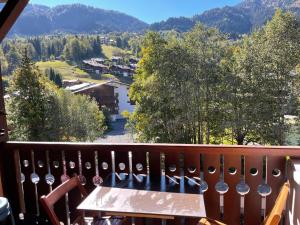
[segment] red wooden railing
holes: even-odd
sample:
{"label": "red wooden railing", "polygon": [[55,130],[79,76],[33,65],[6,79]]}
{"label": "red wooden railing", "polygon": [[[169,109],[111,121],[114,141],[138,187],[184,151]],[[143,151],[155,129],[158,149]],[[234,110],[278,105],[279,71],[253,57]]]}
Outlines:
{"label": "red wooden railing", "polygon": [[[132,187],[136,188],[183,192],[204,193],[206,209],[209,217],[222,220],[226,223],[232,225],[242,224],[253,225],[259,224],[266,214],[270,212],[281,186],[286,179],[292,179],[292,170],[290,157],[300,157],[300,148],[284,147],[205,146],[195,145],[120,144],[122,145],[106,144],[35,143],[20,143],[10,142],[3,145],[8,158],[13,159],[11,166],[13,180],[10,188],[14,189],[14,209],[21,215],[43,215],[38,199],[41,195],[45,194],[75,173],[80,175],[86,188],[90,191],[104,179],[112,173],[116,173],[116,180],[106,179],[106,185],[117,185],[122,183],[121,178],[127,180],[132,178]],[[62,203],[57,207],[63,221],[66,217],[66,207],[70,207],[71,215],[76,204],[69,200],[69,205]],[[179,218],[175,221],[168,221],[167,224],[190,224],[189,220]],[[293,217],[299,218],[300,212],[294,212]],[[296,194],[300,195],[298,187]],[[289,201],[290,206],[293,201]]]}

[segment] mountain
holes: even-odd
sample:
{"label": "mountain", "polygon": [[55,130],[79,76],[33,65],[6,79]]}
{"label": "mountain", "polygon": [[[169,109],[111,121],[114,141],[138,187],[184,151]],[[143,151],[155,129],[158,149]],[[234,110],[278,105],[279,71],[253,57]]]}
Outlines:
{"label": "mountain", "polygon": [[179,17],[181,18],[171,18],[165,21],[155,23],[150,26],[150,29],[158,31],[168,30],[172,29],[183,32],[188,30],[192,28],[198,21],[206,25],[211,27],[215,27],[219,28],[222,32],[229,33],[233,35],[237,35],[241,34],[248,33],[266,23],[267,20],[271,19],[274,13],[277,8],[294,12],[298,16],[300,16],[300,0],[244,0],[244,1],[235,6],[231,7],[227,6],[222,8],[218,8],[206,11],[203,13],[195,16],[191,18]]}
{"label": "mountain", "polygon": [[198,21],[210,27],[217,27],[223,32],[231,34],[234,38],[237,35],[248,33],[257,28],[262,26],[267,20],[271,19],[276,9],[280,8],[291,11],[300,17],[300,0],[245,0],[235,6],[211,9],[191,18],[183,17],[173,18],[149,25],[144,22],[123,13],[91,7],[80,4],[62,5],[51,8],[45,6],[29,4],[24,11],[11,31],[10,35],[35,35],[65,33],[74,33],[72,34],[86,33],[131,32],[142,32],[148,29],[157,31],[172,30],[172,29],[183,32],[190,30]]}
{"label": "mountain", "polygon": [[80,4],[62,5],[51,8],[45,6],[29,4],[25,9],[20,17],[12,29],[9,35],[37,35],[59,33],[72,33],[76,34],[81,33],[97,33],[120,32],[140,32],[148,28],[149,25],[131,16],[115,11],[101,9],[87,6]]}

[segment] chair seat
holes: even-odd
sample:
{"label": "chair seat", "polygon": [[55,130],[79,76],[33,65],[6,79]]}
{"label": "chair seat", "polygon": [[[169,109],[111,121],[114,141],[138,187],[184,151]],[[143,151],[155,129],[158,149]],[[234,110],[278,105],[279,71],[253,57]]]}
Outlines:
{"label": "chair seat", "polygon": [[124,217],[105,217],[101,218],[85,217],[77,217],[73,223],[71,224],[76,225],[85,225],[89,224],[94,225],[122,225],[125,219]]}
{"label": "chair seat", "polygon": [[109,218],[104,219],[104,218],[99,219],[95,219],[92,223],[92,225],[122,225],[124,221],[124,218],[116,218],[113,217]]}

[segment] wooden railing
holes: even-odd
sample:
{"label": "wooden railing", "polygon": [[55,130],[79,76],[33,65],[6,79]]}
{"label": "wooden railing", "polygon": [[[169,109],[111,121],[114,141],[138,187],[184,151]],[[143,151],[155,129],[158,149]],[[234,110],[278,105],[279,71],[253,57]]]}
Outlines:
{"label": "wooden railing", "polygon": [[[6,192],[13,203],[15,213],[20,215],[20,218],[31,218],[30,215],[36,215],[33,220],[39,220],[40,224],[44,222],[43,212],[39,203],[39,196],[46,194],[66,179],[76,173],[80,176],[86,188],[90,191],[104,180],[103,185],[117,186],[122,184],[124,188],[133,188],[165,191],[195,193],[204,193],[207,215],[212,218],[219,219],[230,225],[244,224],[249,225],[260,224],[262,219],[270,212],[281,186],[286,179],[291,179],[289,167],[290,157],[300,158],[300,148],[284,147],[265,147],[180,145],[134,144],[82,144],[60,143],[23,143],[9,142],[4,144],[7,162],[6,169],[10,169],[11,173],[4,178],[10,181],[5,184]],[[72,214],[74,208],[78,203],[74,197],[69,199],[68,204],[64,202],[58,205],[58,211],[63,221]],[[192,224],[187,219],[179,218],[175,221],[169,221],[168,224]],[[294,212],[294,216],[299,218],[300,212]],[[71,214],[64,214],[70,210]],[[296,193],[299,199],[300,193]]]}

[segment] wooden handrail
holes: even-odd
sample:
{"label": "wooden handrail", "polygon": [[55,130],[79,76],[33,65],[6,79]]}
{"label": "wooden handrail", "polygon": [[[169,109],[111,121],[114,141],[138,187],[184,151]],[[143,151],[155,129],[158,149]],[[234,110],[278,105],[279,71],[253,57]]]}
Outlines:
{"label": "wooden handrail", "polygon": [[239,155],[237,156],[245,155],[245,156],[249,155],[254,156],[258,155],[260,156],[264,155],[271,156],[283,156],[300,157],[300,147],[294,146],[242,146],[234,145],[236,146],[228,145],[201,145],[179,144],[153,144],[133,143],[127,144],[95,143],[78,143],[56,142],[8,142],[4,144],[6,149],[22,149],[22,151],[29,151],[35,149],[37,150],[42,149],[53,150],[62,149],[67,151],[90,150],[97,148],[97,150],[105,150],[109,149],[112,150],[116,149],[119,151],[132,151],[130,150],[142,151],[163,152],[168,153],[174,151],[182,151],[185,153],[193,153],[197,152],[202,153],[208,153],[214,155],[226,154],[227,155]]}

